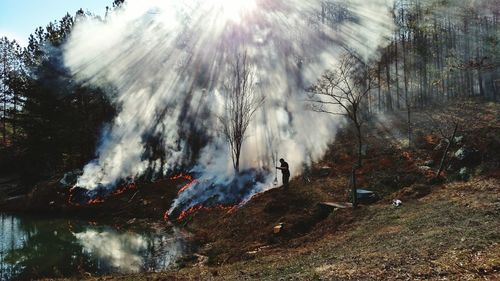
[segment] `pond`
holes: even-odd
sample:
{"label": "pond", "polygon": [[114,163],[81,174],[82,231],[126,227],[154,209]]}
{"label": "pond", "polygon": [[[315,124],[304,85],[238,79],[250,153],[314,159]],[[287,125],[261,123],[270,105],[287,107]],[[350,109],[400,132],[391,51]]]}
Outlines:
{"label": "pond", "polygon": [[188,249],[186,241],[187,234],[178,229],[162,225],[151,227],[136,223],[130,223],[125,227],[121,227],[92,222],[71,219],[18,216],[0,213],[0,280],[7,280],[16,279],[29,280],[39,278],[74,277],[91,274],[92,276],[113,273],[131,273],[160,271],[171,267]]}

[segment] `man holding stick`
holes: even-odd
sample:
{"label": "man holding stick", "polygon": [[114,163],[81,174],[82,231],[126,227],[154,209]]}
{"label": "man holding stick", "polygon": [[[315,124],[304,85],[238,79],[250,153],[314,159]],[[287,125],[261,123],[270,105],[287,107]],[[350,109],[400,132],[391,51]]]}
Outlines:
{"label": "man holding stick", "polygon": [[289,166],[287,162],[282,158],[278,161],[280,161],[281,165],[280,167],[276,167],[276,168],[281,170],[282,174],[282,178],[283,186],[284,188],[288,188],[288,186],[290,175]]}

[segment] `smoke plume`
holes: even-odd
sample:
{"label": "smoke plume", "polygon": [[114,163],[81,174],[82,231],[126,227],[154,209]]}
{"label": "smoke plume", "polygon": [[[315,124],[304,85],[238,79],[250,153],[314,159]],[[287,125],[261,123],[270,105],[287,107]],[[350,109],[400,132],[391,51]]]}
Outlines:
{"label": "smoke plume", "polygon": [[[65,48],[65,65],[71,69],[77,80],[105,88],[118,110],[116,118],[103,132],[96,159],[86,165],[76,185],[91,191],[101,188],[111,189],[121,181],[151,174],[152,178],[180,170],[187,170],[197,176],[198,181],[177,199],[172,208],[182,205],[184,209],[204,201],[231,202],[248,200],[253,194],[272,187],[276,157],[286,159],[290,164],[292,176],[300,173],[303,166],[319,159],[332,141],[341,118],[308,111],[304,89],[313,83],[326,69],[335,67],[338,56],[346,50],[354,51],[366,61],[376,56],[378,47],[384,44],[392,29],[391,0],[347,0],[331,1],[307,0],[127,0],[125,6],[110,14],[105,20],[82,19],[77,23]],[[228,75],[228,66],[236,55],[246,52],[255,77],[254,93],[265,98],[265,102],[256,112],[249,127],[242,149],[241,166],[242,173],[235,176],[228,145],[221,132],[218,118],[223,112],[225,95],[221,93],[223,84]]]}

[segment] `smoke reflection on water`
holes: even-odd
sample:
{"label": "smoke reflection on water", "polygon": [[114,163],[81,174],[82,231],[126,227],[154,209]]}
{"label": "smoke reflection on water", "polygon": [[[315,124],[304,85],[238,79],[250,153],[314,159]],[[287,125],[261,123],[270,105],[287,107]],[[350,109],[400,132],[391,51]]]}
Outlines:
{"label": "smoke reflection on water", "polygon": [[82,245],[84,253],[96,258],[99,262],[99,267],[108,268],[126,273],[135,273],[143,271],[157,271],[165,269],[174,264],[177,259],[182,255],[184,246],[178,237],[182,237],[178,231],[174,229],[174,233],[172,237],[161,236],[153,237],[149,237],[131,232],[120,233],[113,229],[104,229],[100,230],[92,229],[86,231],[74,234],[77,239],[78,243]]}
{"label": "smoke reflection on water", "polygon": [[139,225],[131,225],[123,229],[75,220],[22,217],[8,215],[0,213],[0,280],[7,280],[16,279],[29,280],[41,278],[49,278],[78,276],[87,272],[96,275],[115,272],[122,273],[151,272],[164,270],[173,265],[181,257],[190,252],[190,245],[186,242],[188,234],[177,229],[153,228],[144,228]]}

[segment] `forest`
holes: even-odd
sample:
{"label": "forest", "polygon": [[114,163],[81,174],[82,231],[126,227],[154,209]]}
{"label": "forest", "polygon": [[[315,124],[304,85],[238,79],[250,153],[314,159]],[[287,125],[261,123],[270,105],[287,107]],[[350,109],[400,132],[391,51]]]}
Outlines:
{"label": "forest", "polygon": [[[223,17],[193,13],[176,28],[199,24],[172,40],[155,21],[164,11],[152,7],[134,21],[128,19],[132,0],[113,0],[102,16],[80,9],[33,31],[24,47],[9,37],[0,37],[0,212],[3,237],[15,223],[7,221],[7,214],[44,214],[44,221],[62,217],[86,222],[57,230],[64,243],[76,238],[83,246],[70,251],[94,253],[66,262],[69,256],[54,256],[57,266],[40,261],[47,252],[30,252],[0,239],[0,280],[51,278],[131,278],[135,280],[280,280],[285,277],[300,280],[494,280],[500,277],[499,245],[500,137],[500,2],[496,0],[393,0],[385,10],[372,8],[381,0],[360,9],[358,0],[336,0],[290,1],[282,10],[290,13],[290,24],[301,21],[290,38],[265,20],[227,17],[241,29],[237,31],[215,27]],[[144,264],[98,252],[109,241],[91,233],[88,227],[112,225],[120,245],[137,245]],[[41,227],[30,217],[26,239],[28,246],[38,236],[53,237],[49,222]],[[270,45],[278,47],[276,53],[259,40],[233,52],[232,45],[258,36],[268,23]],[[276,167],[280,157],[291,163],[291,185],[277,186],[284,166]],[[281,9],[280,1],[253,1],[258,9]],[[144,242],[123,229],[131,229],[151,240]],[[377,197],[366,203],[361,191]],[[205,26],[213,26],[210,35],[202,36]],[[167,233],[175,238],[155,237]],[[61,247],[51,238],[51,247]],[[95,262],[95,254],[106,262]],[[175,246],[164,244],[175,239]]]}
{"label": "forest", "polygon": [[[499,11],[495,1],[482,1],[477,5],[471,6],[468,2],[454,1],[396,1],[392,10],[392,16],[396,27],[388,45],[380,50],[380,59],[372,64],[377,86],[373,88],[363,102],[369,113],[406,112],[409,134],[411,134],[411,112],[472,97],[495,101],[500,87],[498,33]],[[39,28],[30,36],[28,46],[22,47],[15,41],[5,37],[1,39],[1,134],[3,150],[16,159],[15,165],[9,164],[10,168],[23,170],[34,181],[82,166],[92,158],[102,124],[112,118],[114,110],[102,89],[92,87],[73,81],[69,72],[62,64],[62,46],[69,35],[75,23],[94,16],[81,10],[72,17],[69,13],[61,19]],[[346,16],[339,3],[326,1],[317,19],[328,25],[334,26]],[[113,8],[119,7],[122,1],[114,1]]]}

